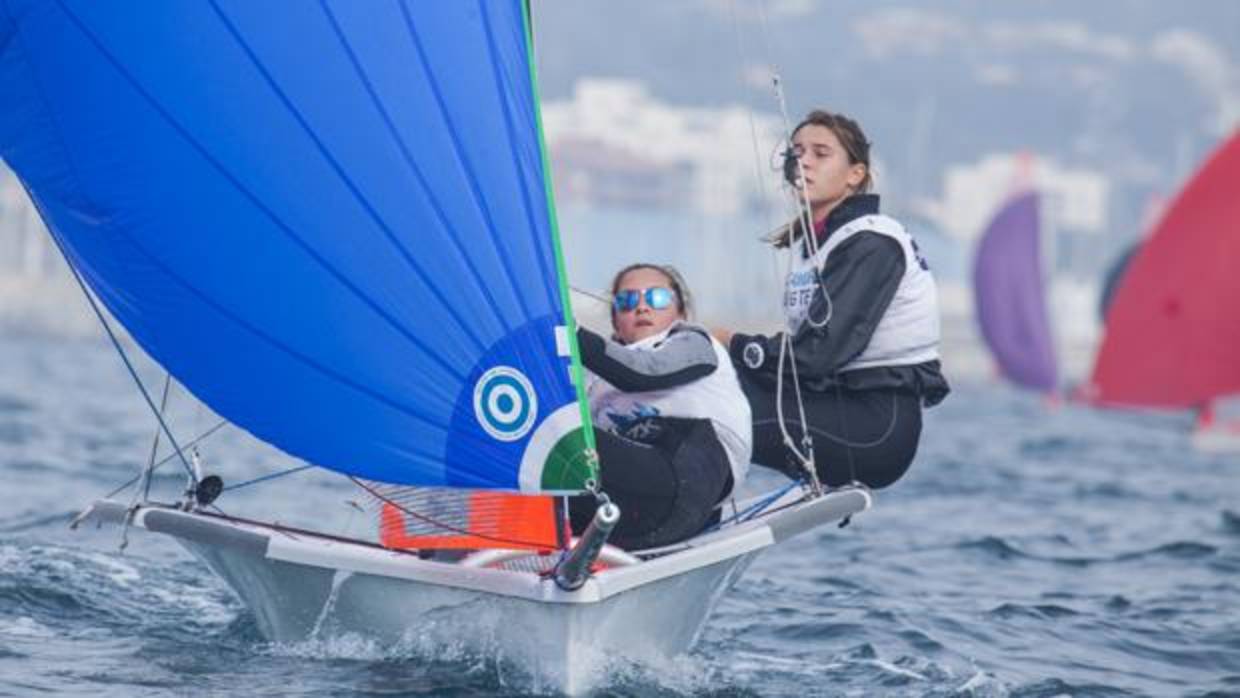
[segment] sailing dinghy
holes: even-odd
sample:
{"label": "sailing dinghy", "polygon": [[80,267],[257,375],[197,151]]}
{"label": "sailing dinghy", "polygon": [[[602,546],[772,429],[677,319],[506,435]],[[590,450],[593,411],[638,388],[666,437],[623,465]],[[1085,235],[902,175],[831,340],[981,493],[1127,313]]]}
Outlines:
{"label": "sailing dinghy", "polygon": [[1240,397],[1240,317],[1233,305],[1240,296],[1240,277],[1234,268],[1240,256],[1240,200],[1235,193],[1240,174],[1240,130],[1218,147],[1173,200],[1146,239],[1139,245],[1118,283],[1106,315],[1105,332],[1084,397],[1101,406],[1130,408],[1191,409],[1198,415],[1192,443],[1205,450],[1240,450],[1240,423],[1218,418],[1219,406]]}
{"label": "sailing dinghy", "polygon": [[1054,337],[1047,308],[1039,195],[1032,189],[1017,193],[1008,199],[987,226],[979,243],[974,263],[973,286],[977,317],[982,336],[1004,378],[1017,386],[1035,390],[1053,398],[1059,385]]}
{"label": "sailing dinghy", "polygon": [[[260,2],[213,0],[126,4],[84,1],[7,0],[0,15],[0,154],[17,173],[110,334],[109,313],[167,373],[227,421],[299,459],[349,476],[384,501],[389,546],[223,515],[211,506],[222,485],[188,456],[135,371],[133,376],[189,476],[185,498],[169,505],[149,501],[139,485],[132,502],[98,501],[83,516],[173,536],[229,584],[252,611],[263,634],[276,642],[304,639],[325,626],[389,641],[437,635],[501,653],[570,694],[588,690],[604,661],[687,652],[719,598],[762,549],[871,506],[863,487],[824,492],[794,488],[737,513],[716,530],[664,550],[622,551],[602,545],[616,513],[601,491],[595,525],[574,545],[563,526],[562,495],[595,491],[597,467],[540,126],[528,10],[521,2]],[[466,555],[427,556],[427,536],[401,527],[418,516],[400,492],[465,499],[475,507],[499,497],[497,510],[535,511],[481,530],[468,515],[446,533],[484,542]],[[552,525],[516,532],[535,517]]]}

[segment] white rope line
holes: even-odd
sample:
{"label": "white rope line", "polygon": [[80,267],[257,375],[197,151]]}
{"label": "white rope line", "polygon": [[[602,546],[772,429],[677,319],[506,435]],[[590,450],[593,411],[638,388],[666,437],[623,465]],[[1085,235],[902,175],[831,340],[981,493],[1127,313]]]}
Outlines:
{"label": "white rope line", "polygon": [[[780,347],[776,373],[776,410],[783,443],[794,456],[805,473],[815,493],[822,490],[814,461],[813,446],[796,366],[795,352],[788,327],[781,333]],[[760,14],[760,25],[771,72],[772,86],[782,121],[785,145],[789,150],[785,157],[791,156],[791,125],[781,79],[772,54],[765,0],[758,3]],[[795,442],[788,429],[784,413],[783,399],[785,375],[785,362],[789,362],[802,436],[803,451]],[[812,257],[817,251],[817,242],[813,233],[812,215],[807,191],[800,187],[794,220],[800,222],[803,238],[808,238]],[[752,109],[747,105],[750,121],[756,165],[760,172],[760,158],[756,132],[752,127]],[[791,274],[794,251],[792,243],[792,233],[796,225],[791,223],[788,232],[789,238],[787,272]],[[737,26],[737,49],[743,64],[744,54]],[[801,160],[796,158],[797,165],[802,182],[805,174]],[[815,269],[815,279],[826,296],[819,273]],[[738,24],[734,0],[731,4],[734,23]],[[828,313],[823,325],[830,319],[830,301],[828,297]]]}

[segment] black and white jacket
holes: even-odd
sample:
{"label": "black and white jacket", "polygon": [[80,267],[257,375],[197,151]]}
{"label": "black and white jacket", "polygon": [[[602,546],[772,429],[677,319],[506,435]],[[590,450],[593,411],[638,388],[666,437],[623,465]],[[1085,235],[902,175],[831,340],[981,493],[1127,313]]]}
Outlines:
{"label": "black and white jacket", "polygon": [[[937,359],[938,319],[933,281],[911,238],[893,221],[879,215],[879,196],[865,194],[849,197],[830,213],[824,228],[817,232],[820,249],[815,276],[796,291],[792,274],[785,300],[791,314],[800,319],[791,330],[797,371],[803,389],[825,392],[838,386],[847,390],[894,389],[920,395],[927,406],[939,403],[950,391]],[[728,348],[737,369],[745,374],[746,379],[773,390],[777,374],[781,333],[770,336],[735,334]],[[803,276],[810,256],[803,252],[799,273]]]}
{"label": "black and white jacket", "polygon": [[748,470],[752,446],[751,412],[726,350],[701,327],[685,322],[678,322],[661,333],[626,346],[582,328],[578,329],[578,340],[583,363],[590,373],[587,389],[593,420],[596,426],[641,441],[641,426],[665,417],[709,420],[728,456],[735,486],[739,486]]}

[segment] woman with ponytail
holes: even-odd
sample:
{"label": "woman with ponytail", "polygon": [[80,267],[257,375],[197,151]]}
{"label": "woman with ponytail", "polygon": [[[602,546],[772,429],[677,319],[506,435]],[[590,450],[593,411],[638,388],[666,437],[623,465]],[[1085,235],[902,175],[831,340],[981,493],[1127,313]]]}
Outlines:
{"label": "woman with ponytail", "polygon": [[[753,414],[753,462],[782,471],[793,478],[807,476],[811,444],[817,479],[831,487],[857,481],[875,488],[889,486],[905,474],[916,452],[921,432],[921,408],[939,403],[950,391],[939,364],[939,319],[935,283],[912,238],[897,221],[879,213],[879,197],[871,192],[870,145],[856,121],[842,115],[815,109],[794,129],[782,169],[802,214],[770,239],[776,247],[787,248],[794,257],[783,295],[786,331],[769,336],[742,334],[719,328],[713,334],[728,347]],[[809,439],[802,428],[802,406]]]}

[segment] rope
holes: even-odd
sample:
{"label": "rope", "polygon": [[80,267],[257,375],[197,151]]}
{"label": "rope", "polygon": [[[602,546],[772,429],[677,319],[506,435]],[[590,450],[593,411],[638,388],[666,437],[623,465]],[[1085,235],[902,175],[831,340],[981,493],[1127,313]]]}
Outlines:
{"label": "rope", "polygon": [[[779,357],[776,368],[776,413],[784,445],[806,473],[807,479],[815,492],[820,493],[822,488],[816,468],[812,435],[805,409],[805,403],[797,368],[796,356],[790,330],[781,333]],[[812,261],[822,249],[814,229],[812,208],[806,188],[796,186],[794,222],[788,225],[789,247],[788,273],[792,272],[794,256],[798,251]],[[792,127],[781,77],[772,60],[772,87],[786,136],[785,157],[794,157],[799,177],[803,183],[806,175],[802,159],[797,154],[791,141]],[[838,371],[834,374],[835,392],[843,436],[839,437],[823,432],[825,436],[846,447],[850,481],[857,482],[854,447],[859,445],[848,439],[847,419],[843,409],[842,389]],[[815,285],[822,295],[825,305],[825,315],[819,320],[812,315],[812,297],[804,321],[814,331],[825,329],[833,316],[833,303],[823,281],[821,267],[811,263]],[[784,407],[784,380],[791,378],[803,441],[798,445],[793,439]],[[769,26],[765,0],[758,3],[761,31],[768,58],[772,53]],[[876,445],[886,440],[892,432],[896,421],[896,407],[893,396],[892,419],[884,433],[877,441],[865,446]],[[734,1],[731,5],[734,24],[737,28],[737,50],[745,60]],[[800,225],[801,250],[794,250],[791,236]],[[758,160],[757,136],[752,127],[752,114],[750,110],[751,129],[756,161]]]}
{"label": "rope", "polygon": [[[757,186],[760,201],[767,203],[771,198],[766,186],[767,179],[763,177],[757,131],[752,109],[746,101],[746,112],[751,138],[751,143],[753,147],[754,169],[754,180]],[[739,19],[737,15],[735,1],[729,4],[734,29],[733,33],[737,52],[743,64],[745,55]],[[770,219],[768,214],[767,220],[768,228],[772,227]],[[764,206],[768,213],[770,208]]]}
{"label": "rope", "polygon": [[795,480],[774,491],[759,501],[739,512],[707,529],[709,531],[717,530],[728,524],[745,522],[756,517],[772,504],[794,488],[801,486],[803,481]]}
{"label": "rope", "polygon": [[[121,530],[121,542],[118,547],[122,551],[126,549],[129,543],[128,534],[133,514],[138,506],[140,493],[144,502],[149,500],[149,495],[151,480],[151,474],[157,454],[161,431],[157,428],[154,436],[150,454],[147,464],[139,474],[144,483],[135,488],[128,509],[130,513],[126,515]],[[162,415],[166,409],[171,381],[170,374],[166,373],[160,404],[160,414]]]}
{"label": "rope", "polygon": [[[151,475],[155,465],[155,460],[158,454],[158,449],[160,437],[162,432],[156,428],[150,455],[147,466],[143,474],[144,479],[143,494],[143,501],[149,500],[150,489],[151,485]],[[166,372],[165,377],[165,381],[162,393],[160,407],[160,413],[162,414],[166,411],[168,398],[171,385],[171,374]],[[137,497],[137,492],[135,491],[135,504]]]}
{"label": "rope", "polygon": [[[842,445],[857,448],[871,448],[882,444],[890,437],[898,420],[898,395],[893,395],[891,415],[887,426],[882,434],[876,438],[867,442],[853,441],[844,436],[833,433],[825,429],[812,428],[811,431],[829,440]],[[754,420],[754,427],[776,422],[776,419]]]}
{"label": "rope", "polygon": [[[776,410],[784,445],[797,460],[814,492],[821,493],[822,489],[814,462],[813,446],[796,366],[795,350],[788,330],[781,333],[779,356],[776,369]],[[811,258],[817,252],[817,242],[812,223],[812,211],[807,193],[802,186],[796,199],[795,221],[800,222],[802,243]],[[783,401],[786,364],[790,367],[803,442],[799,448],[786,425]],[[781,78],[773,60],[768,60],[772,70],[772,86],[782,122],[786,147],[791,150],[791,124]],[[827,314],[821,322],[815,322],[808,312],[806,319],[815,330],[824,327],[833,314],[833,306],[822,282],[820,270],[814,267],[815,281],[827,304]],[[765,2],[759,2],[761,33],[768,59],[772,54]],[[796,224],[789,228],[789,256],[786,274],[791,274],[793,259],[791,234]],[[759,159],[756,132],[751,128],[751,137],[754,141],[755,161]],[[743,48],[739,38],[739,26],[737,26],[737,50],[744,62]],[[798,157],[796,161],[802,180],[805,175],[802,162]],[[731,6],[734,23],[739,25],[734,1]],[[752,110],[747,108],[752,126]]]}
{"label": "rope", "polygon": [[240,483],[223,487],[222,491],[231,491],[269,480],[275,479],[311,468],[316,466],[306,464],[275,473],[262,476]]}
{"label": "rope", "polygon": [[[784,444],[797,459],[805,473],[815,492],[821,492],[821,485],[814,460],[813,445],[795,360],[795,353],[789,333],[785,331],[781,338],[776,380],[776,411]],[[784,367],[786,358],[789,363],[802,437],[805,452],[803,453],[797,448],[787,427],[787,421],[784,415],[783,390],[785,379]]]}
{"label": "rope", "polygon": [[[193,447],[229,423],[222,420],[210,429],[186,444],[186,448]],[[130,479],[107,494],[103,498],[108,499],[114,496],[140,479],[141,473]],[[172,453],[152,466],[151,471],[157,470],[161,466],[176,457],[178,453]]]}
{"label": "rope", "polygon": [[[816,491],[820,488],[816,471],[812,466],[813,460],[812,445],[808,443],[804,454],[799,450],[783,424],[782,404],[783,370],[786,355],[791,351],[793,358],[792,368],[803,435],[809,433],[799,383],[795,376],[795,355],[786,331],[780,341],[780,353],[777,367],[776,404],[779,413],[784,444],[798,459]],[[762,200],[766,201],[769,197],[761,171],[761,159],[752,108],[746,107],[749,122],[755,167],[755,176]],[[772,60],[772,77],[777,99],[780,104],[784,130],[788,135],[790,127],[781,80]],[[744,63],[744,51],[735,2],[730,4],[737,50]],[[759,7],[761,14],[762,32],[769,58],[771,53],[765,3],[761,3]],[[804,204],[798,212],[798,217],[807,218],[808,201],[804,199]],[[828,321],[832,311],[828,297]],[[785,275],[791,272],[791,257]],[[787,140],[785,146],[792,147]]]}
{"label": "rope", "polygon": [[737,514],[735,518],[742,522],[750,520],[757,517],[769,506],[780,499],[788,492],[802,485],[802,481],[793,481],[782,488],[772,493],[767,497]]}
{"label": "rope", "polygon": [[595,292],[582,289],[572,284],[569,289],[586,297],[596,301],[606,306],[611,307],[612,301]]}

